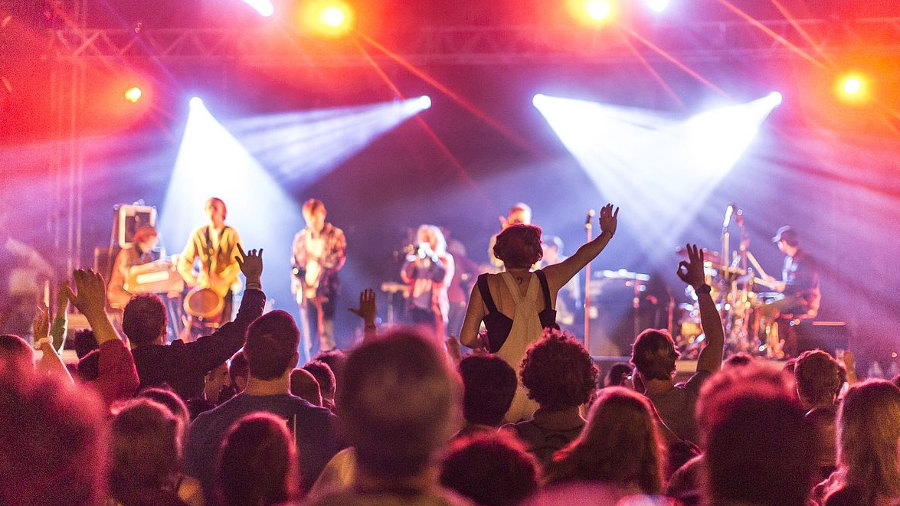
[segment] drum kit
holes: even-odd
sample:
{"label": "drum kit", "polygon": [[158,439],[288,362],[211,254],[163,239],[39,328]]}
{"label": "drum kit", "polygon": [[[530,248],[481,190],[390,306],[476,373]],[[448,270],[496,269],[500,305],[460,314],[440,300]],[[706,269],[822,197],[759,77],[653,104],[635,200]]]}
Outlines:
{"label": "drum kit", "polygon": [[[784,357],[783,340],[779,337],[776,322],[777,314],[771,310],[771,304],[785,296],[780,292],[757,290],[761,287],[770,290],[775,286],[748,248],[749,242],[744,231],[742,212],[732,203],[727,211],[722,236],[722,252],[704,249],[704,267],[707,284],[712,288],[711,295],[720,313],[725,330],[727,350],[733,353],[741,352],[778,359]],[[684,291],[691,302],[679,305],[681,318],[676,340],[686,358],[696,357],[703,339],[697,296],[689,285]],[[737,251],[730,251],[728,226],[733,215],[741,233],[740,247]],[[687,250],[679,247],[675,253],[687,259]]]}

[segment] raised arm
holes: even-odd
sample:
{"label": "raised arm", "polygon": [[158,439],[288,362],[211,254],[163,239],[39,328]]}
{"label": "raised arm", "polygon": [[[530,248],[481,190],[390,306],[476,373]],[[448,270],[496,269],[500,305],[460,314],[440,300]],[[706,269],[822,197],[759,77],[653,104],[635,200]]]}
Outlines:
{"label": "raised arm", "polygon": [[600,235],[582,246],[571,256],[559,264],[551,265],[543,269],[546,275],[551,291],[556,292],[591,261],[600,254],[614,235],[617,228],[618,207],[614,208],[612,204],[607,204],[601,209],[599,220],[601,231]]}
{"label": "raised arm", "polygon": [[68,281],[64,281],[57,290],[56,309],[56,314],[49,332],[52,339],[54,348],[59,354],[63,351],[67,335],[67,323],[68,304],[69,300],[66,291],[63,287],[68,287]]}
{"label": "raised arm", "polygon": [[104,280],[101,275],[92,270],[79,269],[73,272],[77,293],[73,291],[69,285],[64,285],[60,288],[65,291],[70,302],[85,316],[95,335],[98,345],[102,346],[104,342],[121,338],[113,327],[105,311],[107,300]]}
{"label": "raised arm", "polygon": [[719,370],[723,359],[724,331],[720,315],[710,293],[710,287],[705,283],[703,251],[696,246],[688,244],[686,248],[690,261],[681,261],[676,272],[680,279],[694,288],[698,298],[702,329],[706,337],[706,342],[698,357],[697,370],[713,373]]}
{"label": "raised arm", "polygon": [[235,258],[247,281],[246,287],[237,316],[233,322],[226,323],[210,336],[201,337],[196,341],[185,345],[188,351],[185,359],[188,363],[195,364],[198,369],[210,371],[229,358],[243,346],[247,329],[252,322],[262,314],[265,303],[265,296],[261,290],[261,274],[263,270],[262,249],[258,250],[252,249],[245,253],[239,243],[237,247],[239,254]]}
{"label": "raised arm", "polygon": [[49,333],[50,325],[50,311],[46,305],[42,304],[37,307],[37,311],[33,321],[33,328],[35,343],[35,348],[43,352],[40,360],[37,364],[38,369],[42,370],[50,374],[64,378],[70,382],[74,382],[65,365],[54,348],[52,340]]}
{"label": "raised arm", "polygon": [[370,288],[366,288],[360,294],[358,308],[348,307],[348,310],[360,317],[364,323],[364,335],[363,342],[371,341],[377,337],[376,317],[377,313],[376,299],[374,290]]}
{"label": "raised arm", "polygon": [[106,292],[103,279],[99,274],[91,270],[77,270],[73,273],[77,294],[65,285],[67,296],[74,306],[85,315],[94,333],[99,346],[100,353],[98,378],[90,382],[108,405],[117,400],[130,398],[138,387],[139,381],[132,354],[113,327],[105,311],[106,301]]}

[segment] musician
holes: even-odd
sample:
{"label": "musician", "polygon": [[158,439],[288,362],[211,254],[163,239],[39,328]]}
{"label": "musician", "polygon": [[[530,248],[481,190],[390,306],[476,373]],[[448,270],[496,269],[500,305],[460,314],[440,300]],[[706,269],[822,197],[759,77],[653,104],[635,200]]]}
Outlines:
{"label": "musician", "polygon": [[791,226],[781,226],[771,240],[785,256],[781,282],[770,276],[765,277],[773,289],[784,294],[784,298],[763,306],[761,314],[778,319],[779,333],[785,341],[785,350],[789,355],[796,356],[798,350],[793,327],[789,321],[813,318],[818,314],[821,297],[818,272],[815,261],[808,252],[801,248],[798,234]]}
{"label": "musician", "polygon": [[[189,287],[209,288],[223,299],[224,305],[219,323],[225,323],[231,320],[233,292],[238,291],[241,286],[239,278],[240,267],[235,258],[238,253],[239,236],[237,231],[225,223],[227,212],[226,205],[221,199],[213,197],[206,201],[205,207],[208,223],[193,232],[178,261],[177,269]],[[195,273],[194,265],[199,258],[199,271]]]}
{"label": "musician", "polygon": [[[532,211],[529,205],[519,201],[510,208],[506,217],[500,216],[501,228],[501,232],[511,225],[520,224],[530,225],[532,221]],[[504,263],[494,255],[493,248],[497,240],[498,233],[491,237],[488,250],[490,263],[498,273],[504,269]]]}
{"label": "musician", "polygon": [[127,245],[119,251],[115,259],[107,288],[107,295],[111,308],[119,310],[124,309],[125,305],[129,302],[133,294],[126,290],[125,283],[131,267],[148,263],[159,259],[159,252],[154,250],[158,242],[157,230],[153,227],[148,225],[140,228],[136,231],[131,245]]}
{"label": "musician", "polygon": [[447,252],[447,245],[443,234],[439,228],[433,225],[421,225],[417,231],[417,244],[414,251],[407,258],[401,272],[401,279],[410,286],[409,301],[409,316],[412,324],[424,324],[432,328],[438,337],[445,338],[449,314],[449,306],[448,287],[454,275],[455,265],[453,256]]}
{"label": "musician", "polygon": [[308,362],[313,350],[310,330],[314,327],[318,336],[320,351],[329,351],[336,347],[333,329],[333,321],[339,287],[338,272],[346,261],[346,239],[342,230],[325,221],[327,212],[323,203],[316,199],[309,199],[302,205],[302,213],[307,226],[294,237],[292,252],[292,293],[296,296],[301,318],[301,334],[303,338],[301,354],[301,362]]}

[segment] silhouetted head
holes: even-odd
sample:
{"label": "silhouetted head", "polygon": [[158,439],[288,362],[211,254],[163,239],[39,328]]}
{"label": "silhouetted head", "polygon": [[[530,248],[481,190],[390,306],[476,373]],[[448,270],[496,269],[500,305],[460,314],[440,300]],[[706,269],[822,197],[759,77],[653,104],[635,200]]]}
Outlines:
{"label": "silhouetted head", "polygon": [[297,349],[299,341],[299,331],[293,318],[289,313],[281,310],[274,310],[259,317],[248,328],[244,352],[246,356],[251,377],[268,381],[280,378],[292,370],[297,363],[299,355]]}
{"label": "silhouetted head", "polygon": [[528,390],[528,397],[536,401],[542,408],[554,410],[576,407],[587,402],[592,392],[596,389],[599,376],[599,370],[584,347],[566,334],[556,330],[546,329],[542,338],[528,348],[520,367],[522,383]]}
{"label": "silhouetted head", "polygon": [[124,332],[134,347],[160,343],[160,338],[165,334],[167,321],[166,309],[160,298],[154,294],[140,294],[133,297],[124,308],[122,326]]}
{"label": "silhouetted head", "polygon": [[494,255],[508,268],[529,268],[543,257],[543,251],[541,243],[541,228],[533,225],[518,224],[509,226],[498,234],[493,250]]}
{"label": "silhouetted head", "polygon": [[465,420],[470,423],[494,426],[499,426],[513,399],[518,383],[515,371],[506,361],[494,355],[470,355],[460,361],[458,369],[464,385],[463,404],[463,412]]}
{"label": "silhouetted head", "polygon": [[660,329],[646,329],[638,335],[633,345],[631,362],[637,369],[645,381],[654,379],[659,380],[671,380],[676,372],[675,361],[680,357],[680,353],[676,350],[674,341],[668,331]]}

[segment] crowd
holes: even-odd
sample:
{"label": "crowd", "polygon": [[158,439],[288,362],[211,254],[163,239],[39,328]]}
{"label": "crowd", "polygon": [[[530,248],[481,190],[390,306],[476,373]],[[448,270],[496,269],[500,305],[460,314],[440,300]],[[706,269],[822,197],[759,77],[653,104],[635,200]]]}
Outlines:
{"label": "crowd", "polygon": [[375,292],[364,290],[354,311],[362,319],[366,333],[362,343],[345,353],[335,349],[301,364],[301,332],[290,314],[277,310],[262,314],[266,298],[260,283],[262,251],[239,249],[238,263],[247,285],[235,320],[194,341],[165,343],[166,309],[154,295],[136,295],[124,307],[121,336],[106,315],[107,297],[103,279],[93,271],[75,270],[72,287],[63,284],[57,314],[71,303],[87,318],[91,329],[72,335],[80,361],[70,368],[60,358],[66,327],[43,306],[34,317],[35,348],[16,335],[0,335],[0,505],[440,505],[659,504],[774,505],[888,505],[900,503],[900,388],[888,380],[857,381],[853,371],[822,350],[805,352],[781,368],[745,355],[723,362],[724,330],[703,273],[703,251],[692,245],[676,273],[697,293],[705,337],[694,374],[676,384],[677,349],[665,330],[647,330],[635,337],[630,364],[614,366],[604,380],[585,347],[555,326],[555,295],[614,238],[619,210],[607,205],[600,213],[601,234],[560,264],[533,271],[541,256],[541,229],[527,224],[511,225],[498,235],[492,250],[506,271],[481,277],[473,290],[460,339],[473,353],[463,355],[457,342],[444,343],[425,328],[377,329]]}

